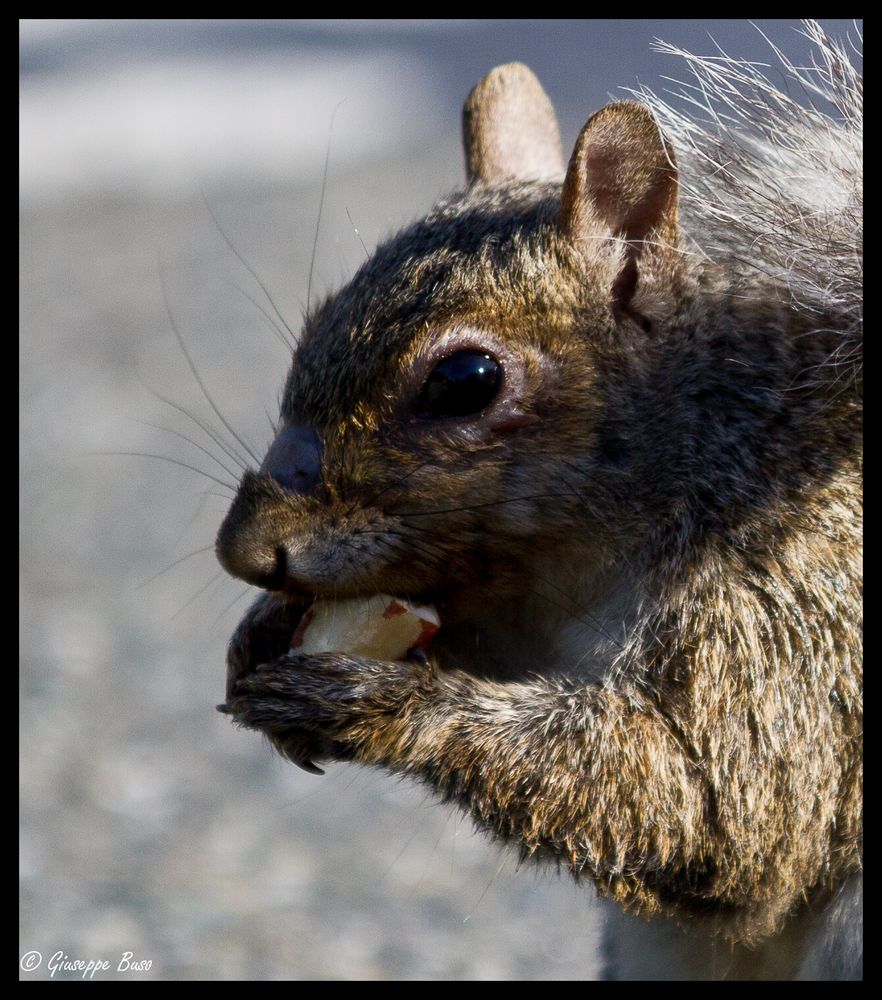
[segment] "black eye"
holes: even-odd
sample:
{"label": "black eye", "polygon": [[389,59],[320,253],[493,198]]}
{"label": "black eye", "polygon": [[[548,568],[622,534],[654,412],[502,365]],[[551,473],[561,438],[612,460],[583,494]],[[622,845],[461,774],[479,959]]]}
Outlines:
{"label": "black eye", "polygon": [[477,351],[463,350],[440,360],[429,376],[416,404],[416,410],[420,416],[432,418],[455,417],[471,415],[481,412],[496,397],[502,382],[502,367],[490,354]]}

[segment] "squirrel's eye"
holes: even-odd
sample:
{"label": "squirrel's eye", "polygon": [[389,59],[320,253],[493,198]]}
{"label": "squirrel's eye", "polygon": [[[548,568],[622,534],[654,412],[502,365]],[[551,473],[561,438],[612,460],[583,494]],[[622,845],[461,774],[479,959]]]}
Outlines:
{"label": "squirrel's eye", "polygon": [[456,417],[477,414],[491,403],[497,394],[502,382],[502,366],[490,355],[479,351],[463,350],[440,360],[429,376],[416,404],[417,413],[421,416],[431,418]]}

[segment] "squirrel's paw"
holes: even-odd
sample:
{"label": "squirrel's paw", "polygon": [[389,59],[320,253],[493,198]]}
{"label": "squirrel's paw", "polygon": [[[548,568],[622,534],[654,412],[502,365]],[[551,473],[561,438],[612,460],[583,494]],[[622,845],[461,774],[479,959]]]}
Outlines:
{"label": "squirrel's paw", "polygon": [[260,666],[234,681],[225,709],[238,724],[266,733],[285,756],[301,764],[314,758],[346,760],[365,757],[363,751],[387,725],[401,725],[409,704],[430,681],[432,670],[428,663],[416,661],[382,661],[340,653],[302,654],[291,651],[282,658]]}

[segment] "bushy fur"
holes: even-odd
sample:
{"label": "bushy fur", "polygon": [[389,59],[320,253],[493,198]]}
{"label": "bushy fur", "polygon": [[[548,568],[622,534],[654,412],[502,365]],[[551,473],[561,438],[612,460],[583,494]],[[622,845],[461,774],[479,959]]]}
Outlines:
{"label": "bushy fur", "polygon": [[[859,220],[856,78],[841,53],[814,25],[807,28],[825,61],[811,78],[845,117],[841,122],[786,98],[749,66],[691,58],[708,111],[722,103],[752,130],[708,130],[651,100],[678,149],[691,208],[681,243],[665,197],[636,193],[661,220],[637,247],[608,227],[611,208],[578,187],[578,147],[564,188],[545,182],[476,183],[379,248],[349,285],[309,317],[282,402],[283,424],[314,428],[323,446],[321,483],[312,493],[293,493],[264,472],[248,472],[218,538],[218,557],[231,572],[267,587],[230,644],[228,710],[240,724],[265,731],[288,757],[351,759],[412,775],[467,810],[480,826],[533,857],[554,859],[636,913],[660,914],[743,945],[797,936],[861,865],[860,509]],[[286,639],[309,600],[382,591],[437,602],[444,622],[428,662],[386,663],[342,654],[289,655]],[[413,403],[435,358],[468,345],[491,351],[506,369],[505,398],[471,421],[426,423],[414,417]],[[625,104],[610,111],[602,127],[645,135],[646,114]]]}
{"label": "bushy fur", "polygon": [[862,78],[844,45],[829,38],[817,22],[806,20],[803,33],[812,46],[812,64],[801,68],[770,43],[776,70],[786,81],[775,84],[764,68],[720,54],[701,58],[667,43],[657,47],[685,61],[694,76],[690,85],[680,87],[678,107],[645,89],[639,92],[677,148],[685,206],[695,221],[695,250],[748,277],[763,271],[789,290],[793,309],[830,318],[841,339],[829,362],[841,367],[843,392],[861,376],[863,297],[862,267],[863,233],[863,111]]}

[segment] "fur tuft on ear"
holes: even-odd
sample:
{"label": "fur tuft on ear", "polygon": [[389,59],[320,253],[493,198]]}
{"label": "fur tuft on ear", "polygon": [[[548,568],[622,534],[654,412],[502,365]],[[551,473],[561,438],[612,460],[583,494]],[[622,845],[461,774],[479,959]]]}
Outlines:
{"label": "fur tuft on ear", "polygon": [[575,243],[597,237],[598,227],[628,244],[626,260],[613,289],[616,305],[625,308],[637,285],[639,256],[649,246],[676,246],[678,241],[678,179],[673,149],[646,106],[633,101],[622,101],[609,104],[589,119],[579,136],[569,164],[563,189],[559,224],[562,231]]}
{"label": "fur tuft on ear", "polygon": [[553,107],[537,78],[528,67],[517,62],[496,67],[476,85],[466,100],[463,110],[463,138],[469,184],[482,183],[494,187],[521,181],[559,181],[564,177],[565,166],[558,125]]}

